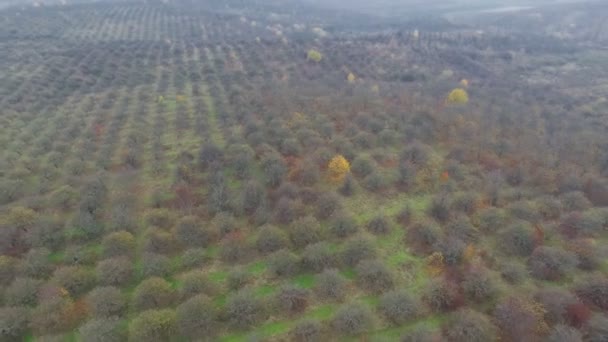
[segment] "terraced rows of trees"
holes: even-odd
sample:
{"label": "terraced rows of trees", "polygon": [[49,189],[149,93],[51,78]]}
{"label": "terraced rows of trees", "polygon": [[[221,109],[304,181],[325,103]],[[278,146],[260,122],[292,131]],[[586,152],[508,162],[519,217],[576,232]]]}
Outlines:
{"label": "terraced rows of trees", "polygon": [[608,336],[607,230],[608,226],[608,150],[605,137],[606,118],[595,114],[602,103],[528,85],[510,75],[515,48],[534,45],[534,37],[520,40],[478,35],[467,29],[358,33],[322,30],[316,13],[304,13],[300,21],[279,14],[269,15],[253,5],[240,13],[164,4],[98,4],[0,11],[0,252],[0,340],[141,341],[205,340],[244,341],[402,340],[407,341],[537,341],[604,341]]}

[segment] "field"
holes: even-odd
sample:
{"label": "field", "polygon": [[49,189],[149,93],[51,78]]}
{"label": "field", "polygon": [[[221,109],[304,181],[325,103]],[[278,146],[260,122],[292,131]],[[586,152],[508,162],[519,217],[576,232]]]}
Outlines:
{"label": "field", "polygon": [[[605,35],[584,30],[558,36],[550,24],[533,34],[492,26],[481,17],[468,26],[438,16],[419,29],[420,20],[395,21],[352,12],[353,18],[305,4],[291,8],[273,1],[184,3],[118,2],[4,9],[0,13],[0,198],[0,341],[396,341],[539,341],[602,341],[607,338],[608,162]],[[580,11],[595,18],[600,10],[583,7]],[[491,13],[507,23],[513,14]]]}

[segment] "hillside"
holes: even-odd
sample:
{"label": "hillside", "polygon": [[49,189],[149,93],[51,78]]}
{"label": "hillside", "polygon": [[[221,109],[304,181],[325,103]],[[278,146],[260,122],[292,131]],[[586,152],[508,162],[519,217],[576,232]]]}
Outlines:
{"label": "hillside", "polygon": [[[0,12],[0,292],[0,341],[522,341],[604,341],[608,336],[608,244],[608,173],[607,62],[602,30],[568,31],[562,20],[601,28],[604,5],[570,4],[526,10],[526,15],[507,13],[446,15],[446,11],[431,8],[395,19],[367,11],[336,11],[310,3],[290,6],[273,1],[116,2],[6,9]],[[540,12],[544,21],[531,20]]]}

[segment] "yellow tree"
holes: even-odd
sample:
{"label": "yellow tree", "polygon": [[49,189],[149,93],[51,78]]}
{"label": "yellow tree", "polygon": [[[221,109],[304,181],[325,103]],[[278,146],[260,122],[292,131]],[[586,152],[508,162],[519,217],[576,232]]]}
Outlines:
{"label": "yellow tree", "polygon": [[321,61],[323,57],[321,53],[318,51],[314,49],[312,49],[308,51],[307,55],[307,59],[311,60],[315,62],[319,62]]}
{"label": "yellow tree", "polygon": [[464,104],[468,103],[469,99],[468,93],[464,89],[460,88],[454,88],[449,94],[447,98],[447,102],[451,104]]}
{"label": "yellow tree", "polygon": [[350,165],[348,161],[341,155],[335,155],[330,161],[328,165],[328,169],[329,175],[331,180],[335,182],[341,182],[350,170]]}
{"label": "yellow tree", "polygon": [[347,77],[347,81],[350,83],[354,83],[356,79],[356,77],[352,72],[350,73],[349,73]]}

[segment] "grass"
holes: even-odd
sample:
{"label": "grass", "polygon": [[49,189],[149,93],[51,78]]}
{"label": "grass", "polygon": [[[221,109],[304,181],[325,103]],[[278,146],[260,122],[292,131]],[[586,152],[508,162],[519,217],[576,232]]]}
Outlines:
{"label": "grass", "polygon": [[334,314],[336,310],[336,305],[330,304],[325,304],[313,308],[308,311],[304,316],[305,318],[321,320],[325,320],[331,318]]}
{"label": "grass", "polygon": [[228,272],[221,270],[217,271],[214,271],[209,273],[208,277],[211,281],[219,283],[219,282],[223,282],[227,279],[228,273]]}
{"label": "grass", "polygon": [[247,269],[252,275],[257,276],[258,276],[264,273],[267,268],[267,264],[266,263],[262,261],[260,261],[250,264]]}
{"label": "grass", "polygon": [[277,287],[273,285],[265,284],[254,289],[254,294],[257,296],[261,297],[265,297],[271,295],[277,291]]}
{"label": "grass", "polygon": [[315,284],[315,276],[312,274],[303,274],[295,277],[291,280],[292,284],[302,288],[308,289],[313,287]]}

